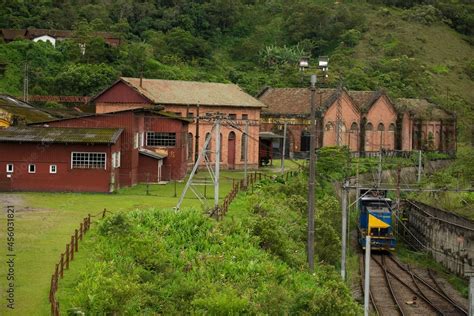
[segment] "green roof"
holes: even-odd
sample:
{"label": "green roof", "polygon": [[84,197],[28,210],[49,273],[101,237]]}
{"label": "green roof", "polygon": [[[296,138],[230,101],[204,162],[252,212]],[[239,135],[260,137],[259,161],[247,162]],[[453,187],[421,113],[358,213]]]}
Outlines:
{"label": "green roof", "polygon": [[120,128],[72,128],[50,127],[10,127],[5,129],[0,129],[0,142],[11,142],[54,143],[72,143],[95,144],[115,144],[123,130]]}
{"label": "green roof", "polygon": [[4,95],[0,95],[0,112],[6,112],[12,115],[13,124],[26,124],[44,121],[53,119],[54,117],[48,113],[12,97]]}

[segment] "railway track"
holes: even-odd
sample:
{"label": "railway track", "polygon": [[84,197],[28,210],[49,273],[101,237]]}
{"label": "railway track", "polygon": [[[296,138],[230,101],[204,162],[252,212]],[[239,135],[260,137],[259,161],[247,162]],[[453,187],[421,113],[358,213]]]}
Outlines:
{"label": "railway track", "polygon": [[467,315],[467,311],[463,306],[447,295],[430,270],[425,273],[415,272],[408,267],[402,264],[390,255],[382,254],[372,254],[371,258],[370,285],[370,299],[374,312],[378,315],[447,315]]}

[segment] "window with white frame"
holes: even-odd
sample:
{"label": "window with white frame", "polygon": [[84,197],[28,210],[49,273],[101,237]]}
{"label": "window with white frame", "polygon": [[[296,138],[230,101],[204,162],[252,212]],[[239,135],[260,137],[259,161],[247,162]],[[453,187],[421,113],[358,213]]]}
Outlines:
{"label": "window with white frame", "polygon": [[138,148],[139,140],[139,133],[137,133],[139,132],[135,133],[134,140],[134,148],[136,149]]}
{"label": "window with white frame", "polygon": [[176,133],[158,132],[147,132],[147,141],[146,139],[147,146],[167,147],[171,147],[176,146]]}
{"label": "window with white frame", "polygon": [[14,171],[14,165],[12,164],[7,164],[6,167],[6,172],[9,173],[13,173]]}
{"label": "window with white frame", "polygon": [[140,135],[140,140],[139,138],[140,143],[140,147],[144,147],[144,132],[141,132]]}
{"label": "window with white frame", "polygon": [[36,173],[36,168],[35,164],[29,164],[28,167],[28,172],[31,173]]}
{"label": "window with white frame", "polygon": [[57,165],[53,164],[51,166],[50,164],[49,171],[51,174],[56,174],[57,172]]}
{"label": "window with white frame", "polygon": [[96,152],[73,152],[71,156],[71,167],[74,169],[106,169],[106,153]]}
{"label": "window with white frame", "polygon": [[118,168],[120,167],[121,157],[121,153],[120,151],[112,154],[112,167],[114,168]]}

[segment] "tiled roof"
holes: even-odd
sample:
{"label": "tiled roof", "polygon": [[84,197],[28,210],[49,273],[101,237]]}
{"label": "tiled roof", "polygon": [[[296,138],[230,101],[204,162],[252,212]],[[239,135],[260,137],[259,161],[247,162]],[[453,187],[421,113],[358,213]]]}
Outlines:
{"label": "tiled roof", "polygon": [[455,115],[448,112],[442,109],[437,105],[432,103],[425,99],[416,99],[400,98],[395,100],[395,105],[398,111],[403,112],[407,111],[414,115],[415,119],[416,118],[427,120],[445,120],[454,119]]}
{"label": "tiled roof", "polygon": [[[267,105],[267,108],[262,110],[265,112],[275,114],[310,114],[310,103],[311,93],[308,88],[267,88],[258,96],[259,100]],[[318,108],[320,105],[320,96],[324,106],[337,90],[338,89],[318,89],[315,96],[315,103]]]}
{"label": "tiled roof", "polygon": [[118,128],[74,128],[40,127],[10,127],[5,129],[0,129],[0,142],[31,142],[35,143],[39,142],[44,143],[67,143],[102,144],[112,144],[116,142],[124,129]]}
{"label": "tiled roof", "polygon": [[377,101],[383,93],[384,92],[378,91],[357,91],[349,90],[351,91],[347,91],[350,96],[357,106],[358,106],[359,110],[363,112],[368,111],[375,101]]}
{"label": "tiled roof", "polygon": [[44,121],[54,119],[54,117],[48,113],[32,106],[19,100],[9,96],[5,95],[0,95],[0,110],[10,113],[13,117],[14,123],[19,124],[23,123],[26,124]]}
{"label": "tiled roof", "polygon": [[151,79],[142,79],[142,85],[140,85],[140,78],[130,78],[122,77],[121,80],[138,91],[141,94],[156,104],[164,104],[193,105],[197,104],[211,106],[253,107],[257,108],[266,107],[261,102],[245,92],[239,86],[232,84],[187,81]]}

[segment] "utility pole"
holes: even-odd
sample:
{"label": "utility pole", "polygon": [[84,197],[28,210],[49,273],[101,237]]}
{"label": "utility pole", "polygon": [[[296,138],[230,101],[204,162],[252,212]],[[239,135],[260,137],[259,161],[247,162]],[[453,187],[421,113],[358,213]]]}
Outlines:
{"label": "utility pole", "polygon": [[244,135],[243,140],[244,138],[244,186],[247,187],[247,182],[248,162],[248,135],[249,123],[248,118],[245,122]]}
{"label": "utility pole", "polygon": [[422,161],[422,150],[419,150],[418,165],[418,170],[417,183],[420,183],[421,179]]}
{"label": "utility pole", "polygon": [[378,185],[376,186],[380,186],[381,185],[382,177],[382,155],[383,153],[381,149],[380,148],[379,154],[378,171]]}
{"label": "utility pole", "polygon": [[200,115],[200,110],[199,103],[197,103],[196,116],[196,121],[195,140],[195,164],[198,160],[199,156],[199,133]]}
{"label": "utility pole", "polygon": [[471,272],[469,275],[469,316],[474,316],[474,273]]}
{"label": "utility pole", "polygon": [[348,182],[346,179],[345,181],[342,188],[342,201],[341,205],[342,209],[342,240],[341,245],[342,243],[341,256],[341,277],[344,281],[346,278],[346,258],[347,236],[347,210],[348,192],[347,185],[348,187]]}
{"label": "utility pole", "polygon": [[281,166],[281,173],[284,174],[284,164],[285,156],[286,146],[287,128],[287,123],[285,120],[284,125],[284,130],[283,135],[284,133],[282,149]]}
{"label": "utility pole", "polygon": [[365,266],[364,294],[364,316],[369,316],[369,306],[370,286],[370,257],[371,249],[370,251],[371,242],[371,238],[369,232],[366,237]]}
{"label": "utility pole", "polygon": [[316,75],[311,75],[311,110],[310,119],[311,123],[310,127],[310,154],[309,169],[308,192],[308,218],[307,245],[308,263],[310,272],[314,272],[314,222],[315,200],[315,168],[316,156],[315,149],[316,127],[316,114],[315,103],[316,83],[317,79]]}
{"label": "utility pole", "polygon": [[28,62],[25,62],[24,67],[24,78],[23,97],[23,101],[27,103],[28,103],[29,95],[29,69]]}
{"label": "utility pole", "polygon": [[221,148],[220,126],[221,118],[217,116],[216,123],[215,135],[216,139],[216,152],[215,161],[214,192],[214,205],[217,209],[219,202],[219,187],[220,165]]}

